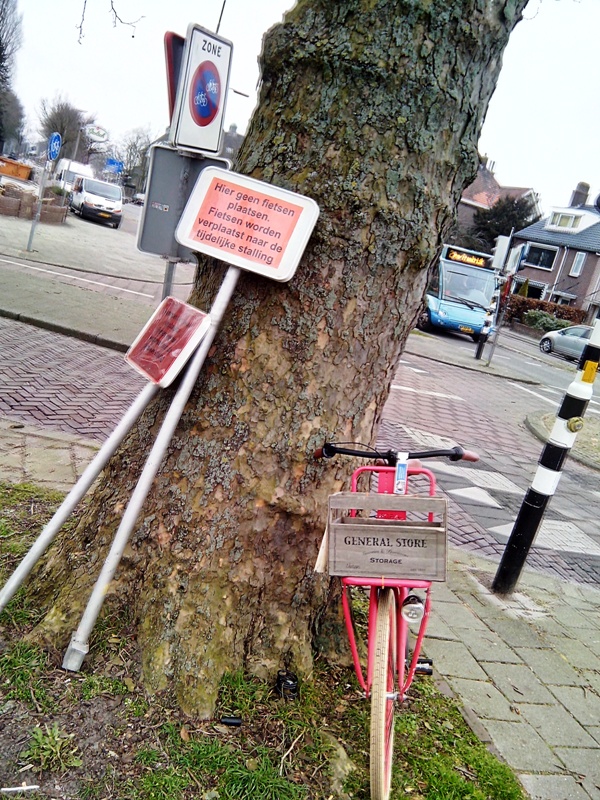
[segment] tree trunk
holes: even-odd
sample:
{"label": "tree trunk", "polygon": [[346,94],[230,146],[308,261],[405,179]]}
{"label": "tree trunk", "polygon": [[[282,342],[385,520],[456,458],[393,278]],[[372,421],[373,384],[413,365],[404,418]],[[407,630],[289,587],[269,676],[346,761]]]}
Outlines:
{"label": "tree trunk", "polygon": [[[327,495],[342,488],[348,476],[347,465],[315,462],[311,454],[327,437],[372,443],[397,359],[420,308],[430,265],[434,263],[463,188],[476,173],[478,135],[499,72],[502,52],[527,0],[337,0],[300,0],[282,24],[271,29],[264,39],[260,101],[239,156],[237,171],[309,195],[320,204],[321,216],[294,279],[283,286],[249,274],[243,277],[134,532],[108,599],[114,606],[130,608],[141,647],[145,684],[154,691],[173,687],[185,712],[210,715],[222,672],[242,667],[264,677],[287,664],[303,675],[310,670],[315,646],[340,647],[335,611],[328,617],[329,580],[312,572],[326,519]],[[171,396],[166,390],[143,418],[110,466],[74,538],[49,558],[44,575],[62,587],[36,634],[65,644],[89,595],[90,581],[117,525]],[[223,272],[218,263],[202,257],[192,301],[206,309]],[[88,547],[87,563],[73,557]]]}

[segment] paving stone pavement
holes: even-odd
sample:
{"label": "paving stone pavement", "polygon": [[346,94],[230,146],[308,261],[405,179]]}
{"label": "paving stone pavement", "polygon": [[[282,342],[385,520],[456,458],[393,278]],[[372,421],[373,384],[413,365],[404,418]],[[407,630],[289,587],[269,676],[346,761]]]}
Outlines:
{"label": "paving stone pavement", "polygon": [[[538,800],[600,800],[600,639],[598,557],[593,551],[600,541],[594,506],[590,507],[590,492],[599,497],[597,472],[570,461],[546,522],[517,588],[509,597],[497,597],[489,589],[510,523],[531,479],[541,447],[518,420],[496,420],[482,401],[491,379],[455,364],[435,365],[437,388],[431,384],[431,363],[412,338],[394,381],[395,386],[384,413],[380,440],[399,449],[423,448],[449,439],[479,450],[483,461],[466,467],[435,464],[440,486],[449,499],[452,543],[447,582],[433,586],[433,612],[426,641],[426,653],[434,658],[438,677],[463,702],[465,713],[479,736],[515,770],[529,795]],[[144,383],[124,362],[122,354],[9,319],[0,319],[0,480],[29,480],[66,490],[72,484],[139,391]],[[69,326],[69,308],[55,310],[65,329]]]}
{"label": "paving stone pavement", "polygon": [[[450,498],[450,543],[478,552],[482,555],[500,558],[527,489],[531,483],[542,446],[527,430],[524,421],[518,418],[495,418],[486,412],[485,400],[490,390],[490,376],[478,371],[468,371],[454,365],[436,362],[434,370],[426,358],[419,355],[419,338],[410,336],[408,348],[397,371],[383,417],[379,440],[384,444],[402,450],[459,444],[479,452],[481,461],[471,466],[429,462],[436,473],[440,485]],[[528,558],[528,564],[562,578],[600,585],[600,529],[596,518],[594,499],[600,499],[598,472],[571,460],[561,476],[560,487],[549,505],[534,546]],[[507,391],[506,381],[498,377],[498,391]]]}

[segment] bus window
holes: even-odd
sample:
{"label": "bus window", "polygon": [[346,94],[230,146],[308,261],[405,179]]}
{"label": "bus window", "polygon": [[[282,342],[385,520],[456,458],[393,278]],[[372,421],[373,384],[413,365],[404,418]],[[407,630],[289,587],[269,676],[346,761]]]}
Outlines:
{"label": "bus window", "polygon": [[440,282],[439,269],[436,268],[432,273],[428,283],[427,292],[429,294],[431,294],[437,297],[439,294],[440,286]]}

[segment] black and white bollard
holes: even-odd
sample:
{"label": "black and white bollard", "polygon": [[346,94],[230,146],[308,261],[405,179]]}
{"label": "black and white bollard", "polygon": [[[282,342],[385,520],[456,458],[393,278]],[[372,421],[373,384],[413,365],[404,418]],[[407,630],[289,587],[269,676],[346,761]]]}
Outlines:
{"label": "black and white bollard", "polygon": [[580,359],[576,376],[568,388],[541,456],[533,481],[524,498],[492,585],[492,590],[499,594],[508,594],[513,590],[519,578],[543,517],[547,504],[555,492],[560,479],[562,467],[575,441],[578,432],[583,428],[585,411],[593,393],[593,383],[597,373],[600,359],[600,319],[595,326]]}

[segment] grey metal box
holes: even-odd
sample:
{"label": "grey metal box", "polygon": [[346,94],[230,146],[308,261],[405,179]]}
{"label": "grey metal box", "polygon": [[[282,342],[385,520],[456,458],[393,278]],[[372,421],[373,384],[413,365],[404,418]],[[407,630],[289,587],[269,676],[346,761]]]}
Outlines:
{"label": "grey metal box", "polygon": [[201,172],[208,166],[215,166],[224,169],[231,169],[230,160],[219,158],[204,158],[179,151],[175,148],[164,144],[156,144],[151,147],[149,173],[143,210],[138,230],[137,247],[141,251],[180,261],[193,261],[193,251],[177,242],[174,234],[188,199]]}

